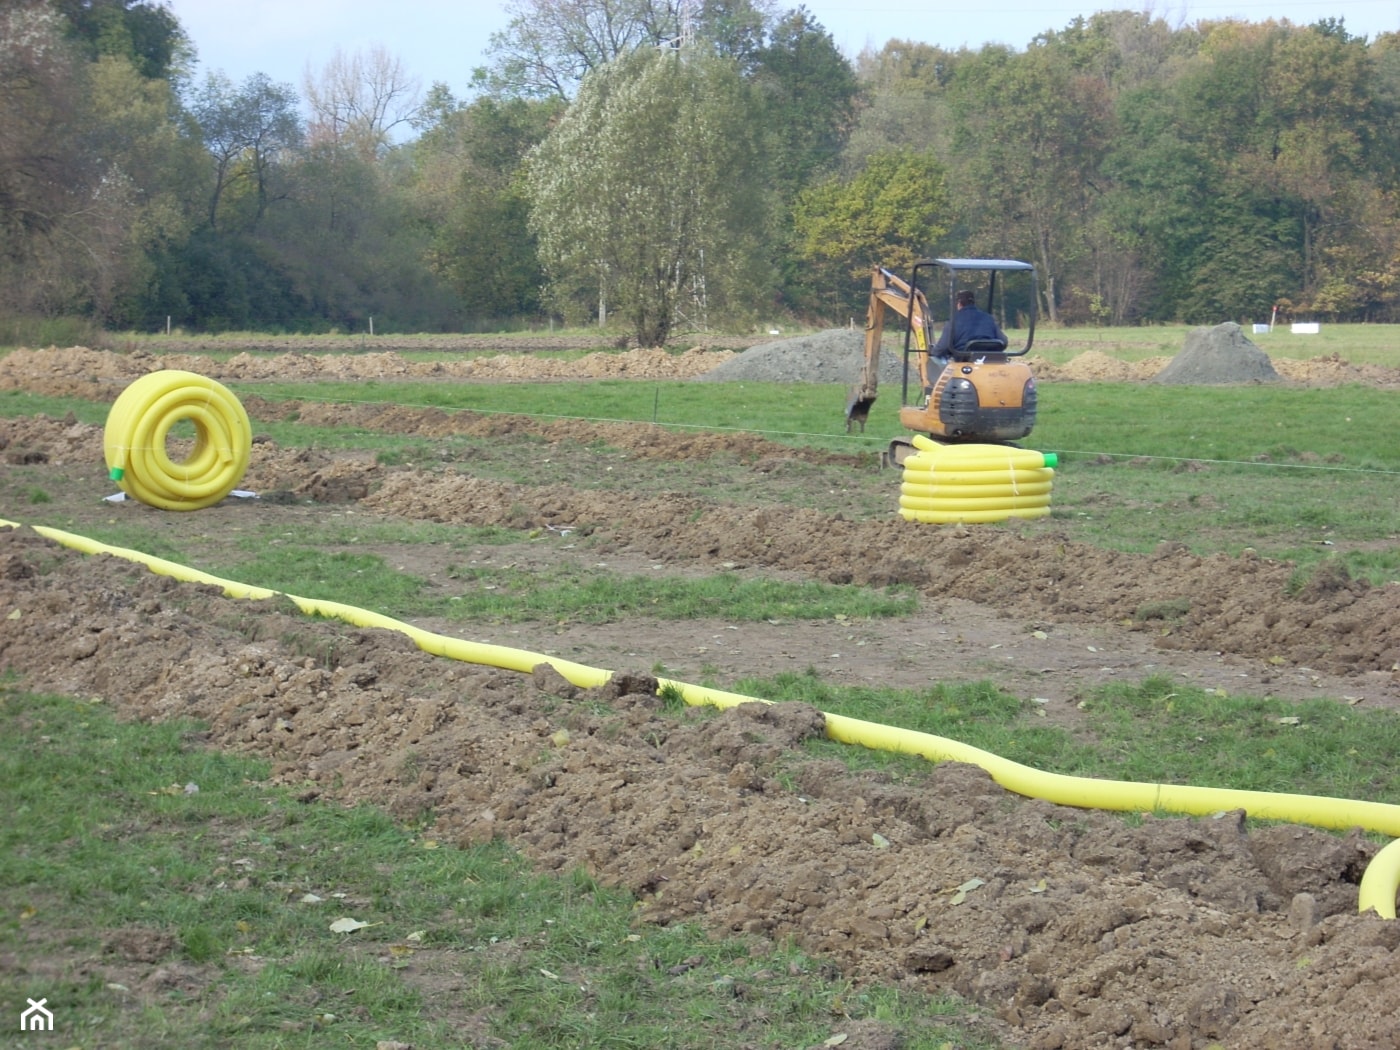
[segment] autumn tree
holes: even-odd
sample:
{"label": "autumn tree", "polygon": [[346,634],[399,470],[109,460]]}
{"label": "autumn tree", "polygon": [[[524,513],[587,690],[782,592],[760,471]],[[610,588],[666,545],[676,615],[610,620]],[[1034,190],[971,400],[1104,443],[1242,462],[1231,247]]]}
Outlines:
{"label": "autumn tree", "polygon": [[662,345],[677,323],[739,317],[764,298],[769,288],[762,252],[767,229],[766,186],[749,94],[733,62],[697,51],[678,52],[646,49],[633,52],[589,74],[565,116],[529,158],[530,221],[550,282],[555,304],[575,316],[585,300],[598,304],[600,321],[608,310],[623,314],[641,345]]}
{"label": "autumn tree", "polygon": [[317,76],[307,70],[303,84],[305,100],[311,112],[306,138],[314,145],[329,145],[353,150],[369,160],[380,156],[390,147],[394,133],[410,124],[418,111],[420,95],[418,81],[406,72],[401,60],[377,44],[365,52],[348,56],[338,50]]}
{"label": "autumn tree", "polygon": [[[23,1],[0,9],[0,290],[0,308],[23,314],[80,314],[107,323],[122,321],[148,279],[147,253],[167,238],[182,236],[194,156],[180,132],[170,82],[142,74],[146,64],[132,50],[130,37],[117,34],[124,12],[138,23],[147,14],[165,28],[166,58],[182,39],[157,12],[144,11],[142,5],[110,5],[105,10],[114,30],[99,39],[89,39],[52,4]],[[100,12],[86,6],[63,5],[94,21]]]}

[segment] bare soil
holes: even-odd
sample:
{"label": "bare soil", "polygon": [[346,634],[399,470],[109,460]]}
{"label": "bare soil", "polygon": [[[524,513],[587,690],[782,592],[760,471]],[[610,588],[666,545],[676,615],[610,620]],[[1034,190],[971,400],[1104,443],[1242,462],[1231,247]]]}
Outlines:
{"label": "bare soil", "polygon": [[[98,697],[132,719],[201,718],[212,745],[270,756],[278,779],[329,799],[371,800],[406,818],[432,812],[438,837],[467,843],[501,835],[546,868],[583,867],[638,894],[640,922],[700,921],[718,932],[794,940],[855,979],[961,993],[993,1015],[1009,1047],[1364,1048],[1400,1046],[1400,924],[1356,913],[1356,885],[1377,844],[1297,826],[1250,827],[1242,814],[1134,820],[1012,796],[975,767],[942,763],[915,785],[792,758],[792,748],[823,730],[821,712],[804,704],[744,705],[724,713],[663,713],[651,673],[719,683],[812,667],[834,682],[907,685],[980,678],[1043,701],[1044,717],[1074,729],[1080,699],[1104,682],[1162,674],[1229,692],[1400,707],[1400,604],[1393,589],[1319,577],[1305,592],[1285,597],[1289,566],[1248,555],[1201,557],[1173,544],[1142,557],[1082,546],[1046,523],[938,530],[938,543],[910,548],[909,525],[872,510],[854,482],[848,512],[815,510],[764,495],[829,480],[853,464],[736,434],[684,435],[624,424],[581,426],[405,409],[298,405],[300,420],[418,434],[528,435],[541,463],[538,485],[375,464],[366,458],[257,443],[244,487],[265,495],[185,515],[105,501],[101,427],[42,417],[0,422],[0,488],[11,518],[73,530],[126,515],[185,543],[197,535],[214,546],[271,519],[291,534],[314,515],[366,522],[426,521],[521,528],[521,542],[464,555],[501,564],[604,565],[621,573],[734,573],[918,588],[921,615],[899,623],[837,621],[749,625],[633,619],[607,625],[511,625],[482,640],[615,670],[610,685],[583,692],[543,665],[530,675],[433,659],[398,634],[303,618],[287,601],[248,602],[55,546],[27,529],[0,531],[0,663],[31,689]],[[219,378],[247,378],[265,363],[71,350],[13,354],[0,361],[0,387],[103,399],[153,367],[183,367]],[[739,352],[700,348],[677,356],[642,350],[572,363],[568,375],[701,375]],[[291,355],[276,360],[276,375],[401,375],[421,367],[392,355]],[[727,470],[746,498],[728,500],[655,485],[656,471]],[[463,551],[404,545],[382,553],[443,587]],[[497,365],[432,372],[444,381],[527,379],[533,357],[506,353]],[[1103,357],[1040,372],[1042,382],[1122,379],[1124,369]],[[1191,616],[1167,630],[1140,609],[1189,594]],[[1309,365],[1317,382],[1344,381],[1352,366],[1333,359]],[[867,1025],[849,1046],[897,1046],[898,1034]],[[577,480],[616,467],[621,487],[588,487]],[[1306,368],[1275,362],[1285,382],[1309,382]],[[247,399],[254,421],[291,410]],[[548,477],[555,454],[570,473]]]}

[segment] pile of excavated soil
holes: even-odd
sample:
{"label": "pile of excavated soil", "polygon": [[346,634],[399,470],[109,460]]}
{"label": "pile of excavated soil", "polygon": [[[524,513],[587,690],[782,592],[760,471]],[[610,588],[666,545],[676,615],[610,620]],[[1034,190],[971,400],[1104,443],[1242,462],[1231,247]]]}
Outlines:
{"label": "pile of excavated soil", "polygon": [[1273,367],[1268,356],[1247,338],[1238,323],[1228,322],[1214,327],[1195,328],[1188,333],[1183,348],[1155,378],[1155,382],[1178,385],[1214,385],[1248,383],[1278,382],[1280,377]]}
{"label": "pile of excavated soil", "polygon": [[[766,382],[856,383],[863,368],[864,332],[859,329],[829,329],[814,334],[772,341],[754,346],[696,378],[709,382],[761,381]],[[902,343],[887,337],[882,344],[879,374],[881,384],[898,384],[903,373]]]}
{"label": "pile of excavated soil", "polygon": [[[743,350],[706,345],[675,354],[661,350],[597,351],[569,361],[516,351],[459,360],[417,361],[390,350],[347,354],[290,352],[274,355],[241,352],[224,361],[196,353],[109,352],[84,348],[17,350],[0,359],[0,387],[50,394],[112,400],[133,379],[158,369],[184,369],[223,381],[378,379],[410,381],[489,382],[604,379],[691,379],[707,382],[773,382],[856,383],[863,365],[863,331],[833,328],[815,334],[761,343]],[[1213,355],[1184,351],[1175,358],[1155,357],[1129,363],[1095,349],[1088,349],[1062,365],[1033,355],[1026,359],[1039,382],[1150,382],[1171,370],[1184,378],[1176,381],[1254,382],[1267,366],[1286,382],[1315,386],[1362,384],[1383,388],[1400,388],[1400,369],[1349,363],[1336,354],[1309,360],[1283,358],[1261,362],[1245,355]],[[902,340],[887,334],[882,345],[879,373],[881,387],[897,390],[903,378]]]}

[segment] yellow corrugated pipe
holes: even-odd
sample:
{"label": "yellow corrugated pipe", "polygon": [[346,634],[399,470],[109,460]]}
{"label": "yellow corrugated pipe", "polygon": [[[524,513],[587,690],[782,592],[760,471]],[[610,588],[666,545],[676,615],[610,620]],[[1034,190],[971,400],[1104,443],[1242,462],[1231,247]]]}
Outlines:
{"label": "yellow corrugated pipe", "polygon": [[[163,370],[147,374],[129,384],[110,408],[104,431],[104,453],[110,476],[131,498],[165,510],[192,511],[214,505],[230,494],[247,471],[251,449],[251,425],[245,409],[235,396],[219,382],[184,370]],[[194,424],[194,449],[183,462],[173,463],[166,451],[170,428],[184,419]]]}
{"label": "yellow corrugated pipe", "polygon": [[[1400,805],[1284,793],[1092,779],[1039,771],[966,744],[928,734],[824,712],[827,735],[834,740],[882,750],[919,755],[932,761],[956,761],[979,766],[1003,787],[1018,794],[1072,807],[1132,812],[1168,812],[1201,816],[1241,808],[1251,817],[1336,829],[1356,827],[1395,838],[1372,859],[1359,886],[1358,906],[1361,913],[1373,908],[1382,918],[1395,919],[1400,876]],[[403,633],[425,652],[461,661],[528,673],[541,664],[548,664],[574,685],[588,689],[608,682],[611,672],[555,657],[512,648],[472,642],[431,633],[386,616],[345,604],[285,595],[304,612]],[[142,563],[155,572],[190,582],[218,586],[229,597],[268,598],[280,592],[226,580],[168,561],[52,528],[33,526],[34,532],[87,554],[103,553]],[[675,688],[688,704],[727,708],[742,703],[771,701],[661,678],[661,688]],[[16,522],[0,521],[2,527],[21,527]]]}
{"label": "yellow corrugated pipe", "polygon": [[898,512],[906,520],[928,523],[993,523],[1016,517],[1028,519],[1049,515],[1056,454],[991,444],[942,445],[921,434],[911,437],[917,451],[905,461]]}

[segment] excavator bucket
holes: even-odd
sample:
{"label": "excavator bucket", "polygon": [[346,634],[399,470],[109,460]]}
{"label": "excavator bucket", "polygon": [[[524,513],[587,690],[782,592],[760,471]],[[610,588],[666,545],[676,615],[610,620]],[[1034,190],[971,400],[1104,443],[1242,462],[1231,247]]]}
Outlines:
{"label": "excavator bucket", "polygon": [[858,424],[860,431],[863,432],[871,409],[875,403],[876,395],[859,385],[854,385],[849,389],[846,410],[846,431],[850,432],[853,424]]}

